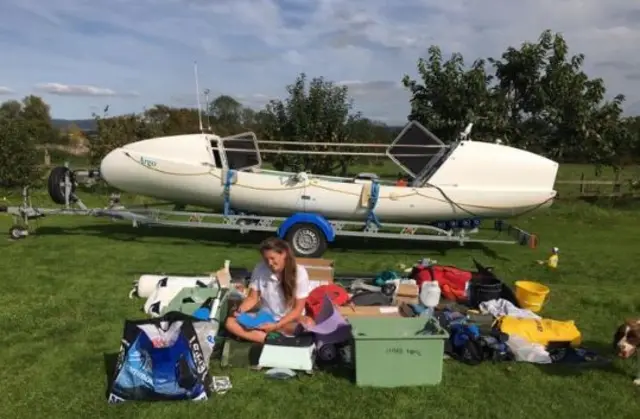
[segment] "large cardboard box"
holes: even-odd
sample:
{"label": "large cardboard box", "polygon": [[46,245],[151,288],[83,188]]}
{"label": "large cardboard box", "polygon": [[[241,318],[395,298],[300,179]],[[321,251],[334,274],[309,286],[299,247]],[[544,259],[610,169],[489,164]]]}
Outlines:
{"label": "large cardboard box", "polygon": [[312,289],[322,285],[327,285],[334,282],[334,262],[333,260],[318,258],[297,258],[297,263],[305,267],[308,273]]}

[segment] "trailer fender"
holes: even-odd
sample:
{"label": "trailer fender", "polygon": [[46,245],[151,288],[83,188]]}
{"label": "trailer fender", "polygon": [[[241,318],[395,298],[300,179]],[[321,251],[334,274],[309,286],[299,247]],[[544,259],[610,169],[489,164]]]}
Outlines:
{"label": "trailer fender", "polygon": [[287,234],[292,227],[298,224],[311,224],[317,227],[324,235],[327,242],[332,243],[335,239],[336,235],[332,225],[326,218],[319,214],[311,213],[296,213],[286,219],[279,227],[277,231],[278,236],[283,239],[287,236]]}

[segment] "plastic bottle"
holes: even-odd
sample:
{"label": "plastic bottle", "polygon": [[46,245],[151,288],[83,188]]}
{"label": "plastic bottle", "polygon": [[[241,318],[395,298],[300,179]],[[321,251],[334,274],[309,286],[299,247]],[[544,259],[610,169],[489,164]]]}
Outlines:
{"label": "plastic bottle", "polygon": [[559,250],[556,246],[551,249],[551,254],[548,259],[547,262],[547,266],[552,269],[556,269],[558,265],[559,259]]}
{"label": "plastic bottle", "polygon": [[436,307],[439,303],[441,295],[441,290],[437,281],[427,281],[422,284],[419,297],[421,304],[428,308],[432,308]]}

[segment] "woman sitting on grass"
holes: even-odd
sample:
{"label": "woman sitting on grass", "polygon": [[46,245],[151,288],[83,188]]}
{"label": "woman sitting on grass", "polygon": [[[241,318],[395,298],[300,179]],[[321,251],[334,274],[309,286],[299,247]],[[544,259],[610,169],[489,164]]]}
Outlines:
{"label": "woman sitting on grass", "polygon": [[[309,294],[310,287],[308,274],[305,268],[297,264],[293,253],[288,243],[278,238],[269,238],[260,245],[260,252],[263,260],[256,265],[252,273],[249,294],[242,302],[234,313],[228,317],[225,323],[226,330],[231,334],[242,339],[258,343],[263,343],[268,333],[277,331],[286,334],[292,334],[300,324],[310,325],[314,322],[304,315],[305,301]],[[248,325],[246,314],[260,305],[260,311],[254,319],[266,317],[268,322],[253,326]]]}

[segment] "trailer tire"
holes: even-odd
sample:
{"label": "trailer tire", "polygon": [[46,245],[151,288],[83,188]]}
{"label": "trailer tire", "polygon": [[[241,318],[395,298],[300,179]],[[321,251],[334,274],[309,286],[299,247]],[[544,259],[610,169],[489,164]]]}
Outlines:
{"label": "trailer tire", "polygon": [[327,239],[323,232],[315,225],[307,223],[302,223],[293,225],[286,234],[285,240],[290,244],[295,255],[299,257],[318,258],[322,256],[328,247]]}
{"label": "trailer tire", "polygon": [[[54,203],[61,205],[65,205],[65,192],[64,188],[65,176],[69,174],[72,185],[71,190],[72,194],[75,194],[76,188],[75,180],[72,172],[68,167],[60,166],[52,169],[48,178],[48,192],[50,197]],[[74,203],[75,199],[72,195],[70,198],[70,203]]]}
{"label": "trailer tire", "polygon": [[22,239],[26,237],[24,228],[23,228],[19,226],[12,226],[9,231],[9,235],[10,239],[14,240],[18,240]]}

